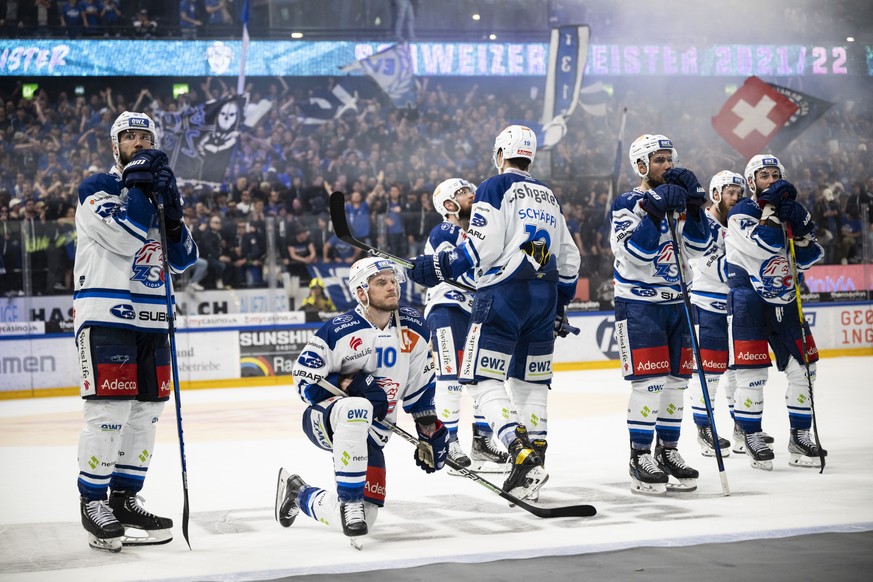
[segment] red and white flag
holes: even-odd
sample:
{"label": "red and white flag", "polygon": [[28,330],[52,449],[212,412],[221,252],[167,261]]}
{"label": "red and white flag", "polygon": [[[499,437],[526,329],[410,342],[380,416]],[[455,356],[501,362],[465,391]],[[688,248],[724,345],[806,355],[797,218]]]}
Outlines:
{"label": "red and white flag", "polygon": [[727,100],[721,110],[712,120],[713,128],[736,150],[747,159],[762,152],[771,139],[782,129],[798,108],[791,100],[757,77],[752,76]]}

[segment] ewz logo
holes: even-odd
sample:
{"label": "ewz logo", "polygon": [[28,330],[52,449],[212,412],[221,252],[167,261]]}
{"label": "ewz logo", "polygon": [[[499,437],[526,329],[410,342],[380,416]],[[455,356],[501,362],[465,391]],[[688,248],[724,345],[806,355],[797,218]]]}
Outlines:
{"label": "ewz logo", "polygon": [[368,411],[364,409],[350,409],[347,414],[349,420],[368,420]]}
{"label": "ewz logo", "polygon": [[156,288],[161,287],[164,283],[165,278],[162,264],[163,260],[160,243],[156,241],[149,241],[135,254],[131,269],[133,273],[130,279],[132,281],[137,281],[150,288]]}

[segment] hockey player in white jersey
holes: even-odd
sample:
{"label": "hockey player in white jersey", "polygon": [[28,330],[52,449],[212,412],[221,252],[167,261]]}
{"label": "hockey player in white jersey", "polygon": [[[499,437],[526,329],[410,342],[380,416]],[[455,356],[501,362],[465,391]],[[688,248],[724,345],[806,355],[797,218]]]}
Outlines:
{"label": "hockey player in white jersey", "polygon": [[537,144],[534,132],[525,126],[510,125],[496,137],[491,158],[500,174],[484,181],[476,191],[467,239],[453,250],[415,257],[409,275],[420,284],[435,286],[448,279],[456,281],[473,268],[477,289],[461,367],[461,380],[497,436],[510,452],[511,470],[502,488],[519,498],[534,498],[548,477],[542,463],[547,444],[547,395],[551,379],[555,336],[568,334],[564,309],[574,295],[580,262],[579,252],[569,232],[558,200],[546,185],[533,178],[528,171],[535,157]]}
{"label": "hockey player in white jersey", "polygon": [[78,239],[75,264],[74,323],[85,424],[78,444],[78,486],[81,502],[81,517],[92,547],[118,552],[123,545],[166,543],[172,539],[172,520],[152,514],[142,507],[138,493],[142,489],[154,448],[156,424],[171,391],[171,355],[168,341],[165,285],[172,285],[171,277],[164,272],[155,196],[163,195],[168,238],[167,259],[173,273],[180,273],[197,261],[197,248],[182,218],[182,200],[165,154],[159,150],[154,122],[144,113],[123,112],[109,129],[115,163],[109,172],[95,174],[85,179],[78,188],[77,235]]}
{"label": "hockey player in white jersey", "polygon": [[[396,423],[400,407],[414,418],[419,440],[414,456],[416,464],[428,473],[442,469],[447,455],[447,430],[437,418],[434,403],[434,367],[428,343],[428,329],[420,314],[412,308],[398,307],[400,284],[406,277],[389,261],[372,257],[359,260],[350,268],[349,287],[358,304],[355,308],[326,322],[305,346],[292,371],[294,383],[301,398],[308,404],[303,417],[303,430],[311,442],[323,450],[332,452],[336,481],[334,491],[306,484],[299,475],[280,476],[276,500],[276,518],[283,527],[290,527],[299,512],[328,525],[339,524],[347,537],[358,538],[367,534],[386,498],[386,469],[383,449],[392,432],[381,421]],[[337,396],[324,382],[342,390],[348,397]]]}
{"label": "hockey player in white jersey", "polygon": [[[727,288],[727,276],[724,238],[727,231],[727,214],[743,196],[745,180],[741,175],[724,169],[711,178],[709,190],[710,205],[705,214],[712,237],[712,243],[705,255],[692,258],[688,261],[693,273],[689,286],[692,314],[697,331],[702,362],[698,363],[704,374],[706,385],[701,387],[698,374],[691,382],[691,396],[693,417],[698,433],[697,440],[703,456],[715,456],[715,446],[704,399],[703,389],[707,390],[713,411],[719,383],[723,382],[725,395],[732,417],[734,405],[734,394],[736,387],[734,370],[728,368]],[[730,441],[719,437],[719,445],[722,456],[730,456]]]}
{"label": "hockey player in white jersey", "polygon": [[[473,441],[469,458],[460,445],[458,434],[462,387],[458,377],[473,300],[473,293],[461,290],[445,281],[427,290],[424,314],[431,333],[431,343],[436,371],[436,385],[435,400],[438,416],[449,432],[449,457],[461,466],[477,472],[503,472],[509,456],[492,442],[492,429],[474,406]],[[439,184],[433,192],[434,208],[443,216],[444,221],[432,229],[425,246],[425,254],[431,255],[444,251],[451,251],[466,239],[476,186],[463,179],[451,178]],[[471,277],[462,277],[461,281],[470,286],[475,284]]]}
{"label": "hockey player in white jersey", "polygon": [[[684,408],[684,393],[693,369],[692,343],[680,285],[677,258],[666,215],[684,213],[676,223],[676,235],[684,257],[702,256],[712,242],[703,207],[707,195],[691,171],[673,166],[678,154],[671,140],[662,135],[644,134],[630,145],[629,158],[632,168],[641,179],[639,186],[617,198],[612,207],[611,247],[614,255],[615,311],[616,335],[624,378],[632,383],[627,419],[631,448],[629,468],[632,492],[662,496],[667,491],[693,491],[696,487],[697,471],[686,464],[677,449]],[[657,431],[657,439],[654,459],[650,447]]]}
{"label": "hockey player in white jersey", "polygon": [[[744,174],[752,197],[741,200],[729,213],[726,252],[729,291],[728,314],[731,337],[731,364],[736,369],[735,420],[743,434],[745,449],[753,467],[772,471],[774,453],[765,441],[761,425],[764,402],[763,391],[771,364],[768,347],[774,352],[778,369],[786,374],[788,381],[786,396],[790,427],[788,448],[790,466],[809,467],[820,466],[819,454],[824,455],[810,436],[812,421],[809,385],[814,382],[818,354],[808,323],[801,325],[796,308],[795,282],[791,270],[787,234],[789,228],[794,238],[798,276],[823,257],[824,251],[815,238],[815,226],[808,211],[796,200],[797,190],[785,177],[784,167],[774,155],[755,155],[747,164]],[[804,335],[811,377],[807,378],[802,349]]]}

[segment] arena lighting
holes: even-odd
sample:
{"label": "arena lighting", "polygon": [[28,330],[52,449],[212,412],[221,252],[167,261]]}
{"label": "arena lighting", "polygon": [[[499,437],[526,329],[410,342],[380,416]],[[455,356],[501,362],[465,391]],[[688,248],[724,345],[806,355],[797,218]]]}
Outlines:
{"label": "arena lighting", "polygon": [[291,34],[291,38],[294,39],[299,39],[304,37],[302,36],[304,36],[302,32],[292,32]]}
{"label": "arena lighting", "polygon": [[851,36],[848,36],[846,39],[847,42],[854,42],[855,40],[855,38]]}
{"label": "arena lighting", "polygon": [[472,20],[477,21],[479,21],[481,17],[480,16],[478,13],[474,13],[472,16]]}
{"label": "arena lighting", "polygon": [[489,35],[489,39],[491,40],[495,40],[497,39],[497,35],[493,33]]}

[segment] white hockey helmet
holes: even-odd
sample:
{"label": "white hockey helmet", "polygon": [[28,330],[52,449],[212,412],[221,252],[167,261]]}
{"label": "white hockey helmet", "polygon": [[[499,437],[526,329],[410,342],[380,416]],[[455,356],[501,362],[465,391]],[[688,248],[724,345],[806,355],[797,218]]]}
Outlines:
{"label": "white hockey helmet", "polygon": [[[660,150],[670,150],[674,163],[678,161],[678,153],[674,147],[671,140],[665,136],[660,134],[644,134],[634,140],[629,149],[629,159],[632,167],[637,176],[644,179],[648,175],[649,169],[649,155]],[[645,173],[640,173],[637,162],[642,161],[645,165],[646,169]]]}
{"label": "white hockey helmet", "polygon": [[510,125],[500,132],[495,141],[492,154],[492,162],[498,170],[502,170],[497,160],[498,153],[502,150],[504,160],[516,158],[524,158],[530,160],[532,165],[536,154],[537,146],[537,140],[535,132],[531,129],[525,126],[519,125]]}
{"label": "white hockey helmet", "polygon": [[[724,170],[717,173],[711,180],[709,188],[709,198],[714,203],[718,203],[721,197],[724,187],[728,185],[735,185],[740,187],[742,196],[745,191],[745,181],[741,175],[727,170]],[[713,195],[713,190],[717,191],[718,199]]]}
{"label": "white hockey helmet", "polygon": [[378,257],[366,257],[355,262],[351,267],[349,273],[349,290],[357,302],[365,306],[358,297],[357,289],[361,287],[368,296],[369,281],[373,276],[383,271],[390,270],[393,272],[398,285],[402,284],[406,280],[405,271],[397,266],[394,262]]}
{"label": "white hockey helmet", "polygon": [[744,175],[751,193],[756,195],[755,177],[758,170],[767,167],[774,167],[778,168],[783,179],[785,178],[785,168],[775,156],[771,154],[760,154],[753,157],[747,164],[744,171]]}
{"label": "white hockey helmet", "polygon": [[119,115],[110,128],[110,136],[112,144],[113,154],[117,165],[121,165],[119,149],[119,134],[127,130],[140,130],[147,131],[152,136],[152,149],[159,148],[158,137],[154,121],[148,115],[141,113],[125,111]]}
{"label": "white hockey helmet", "polygon": [[[472,183],[460,178],[451,178],[440,183],[433,192],[433,200],[434,208],[442,215],[444,219],[448,219],[449,215],[459,216],[460,207],[455,200],[457,192],[465,188],[469,188],[471,192],[475,194],[476,188]],[[445,201],[453,201],[458,207],[458,211],[452,212],[445,208]]]}

